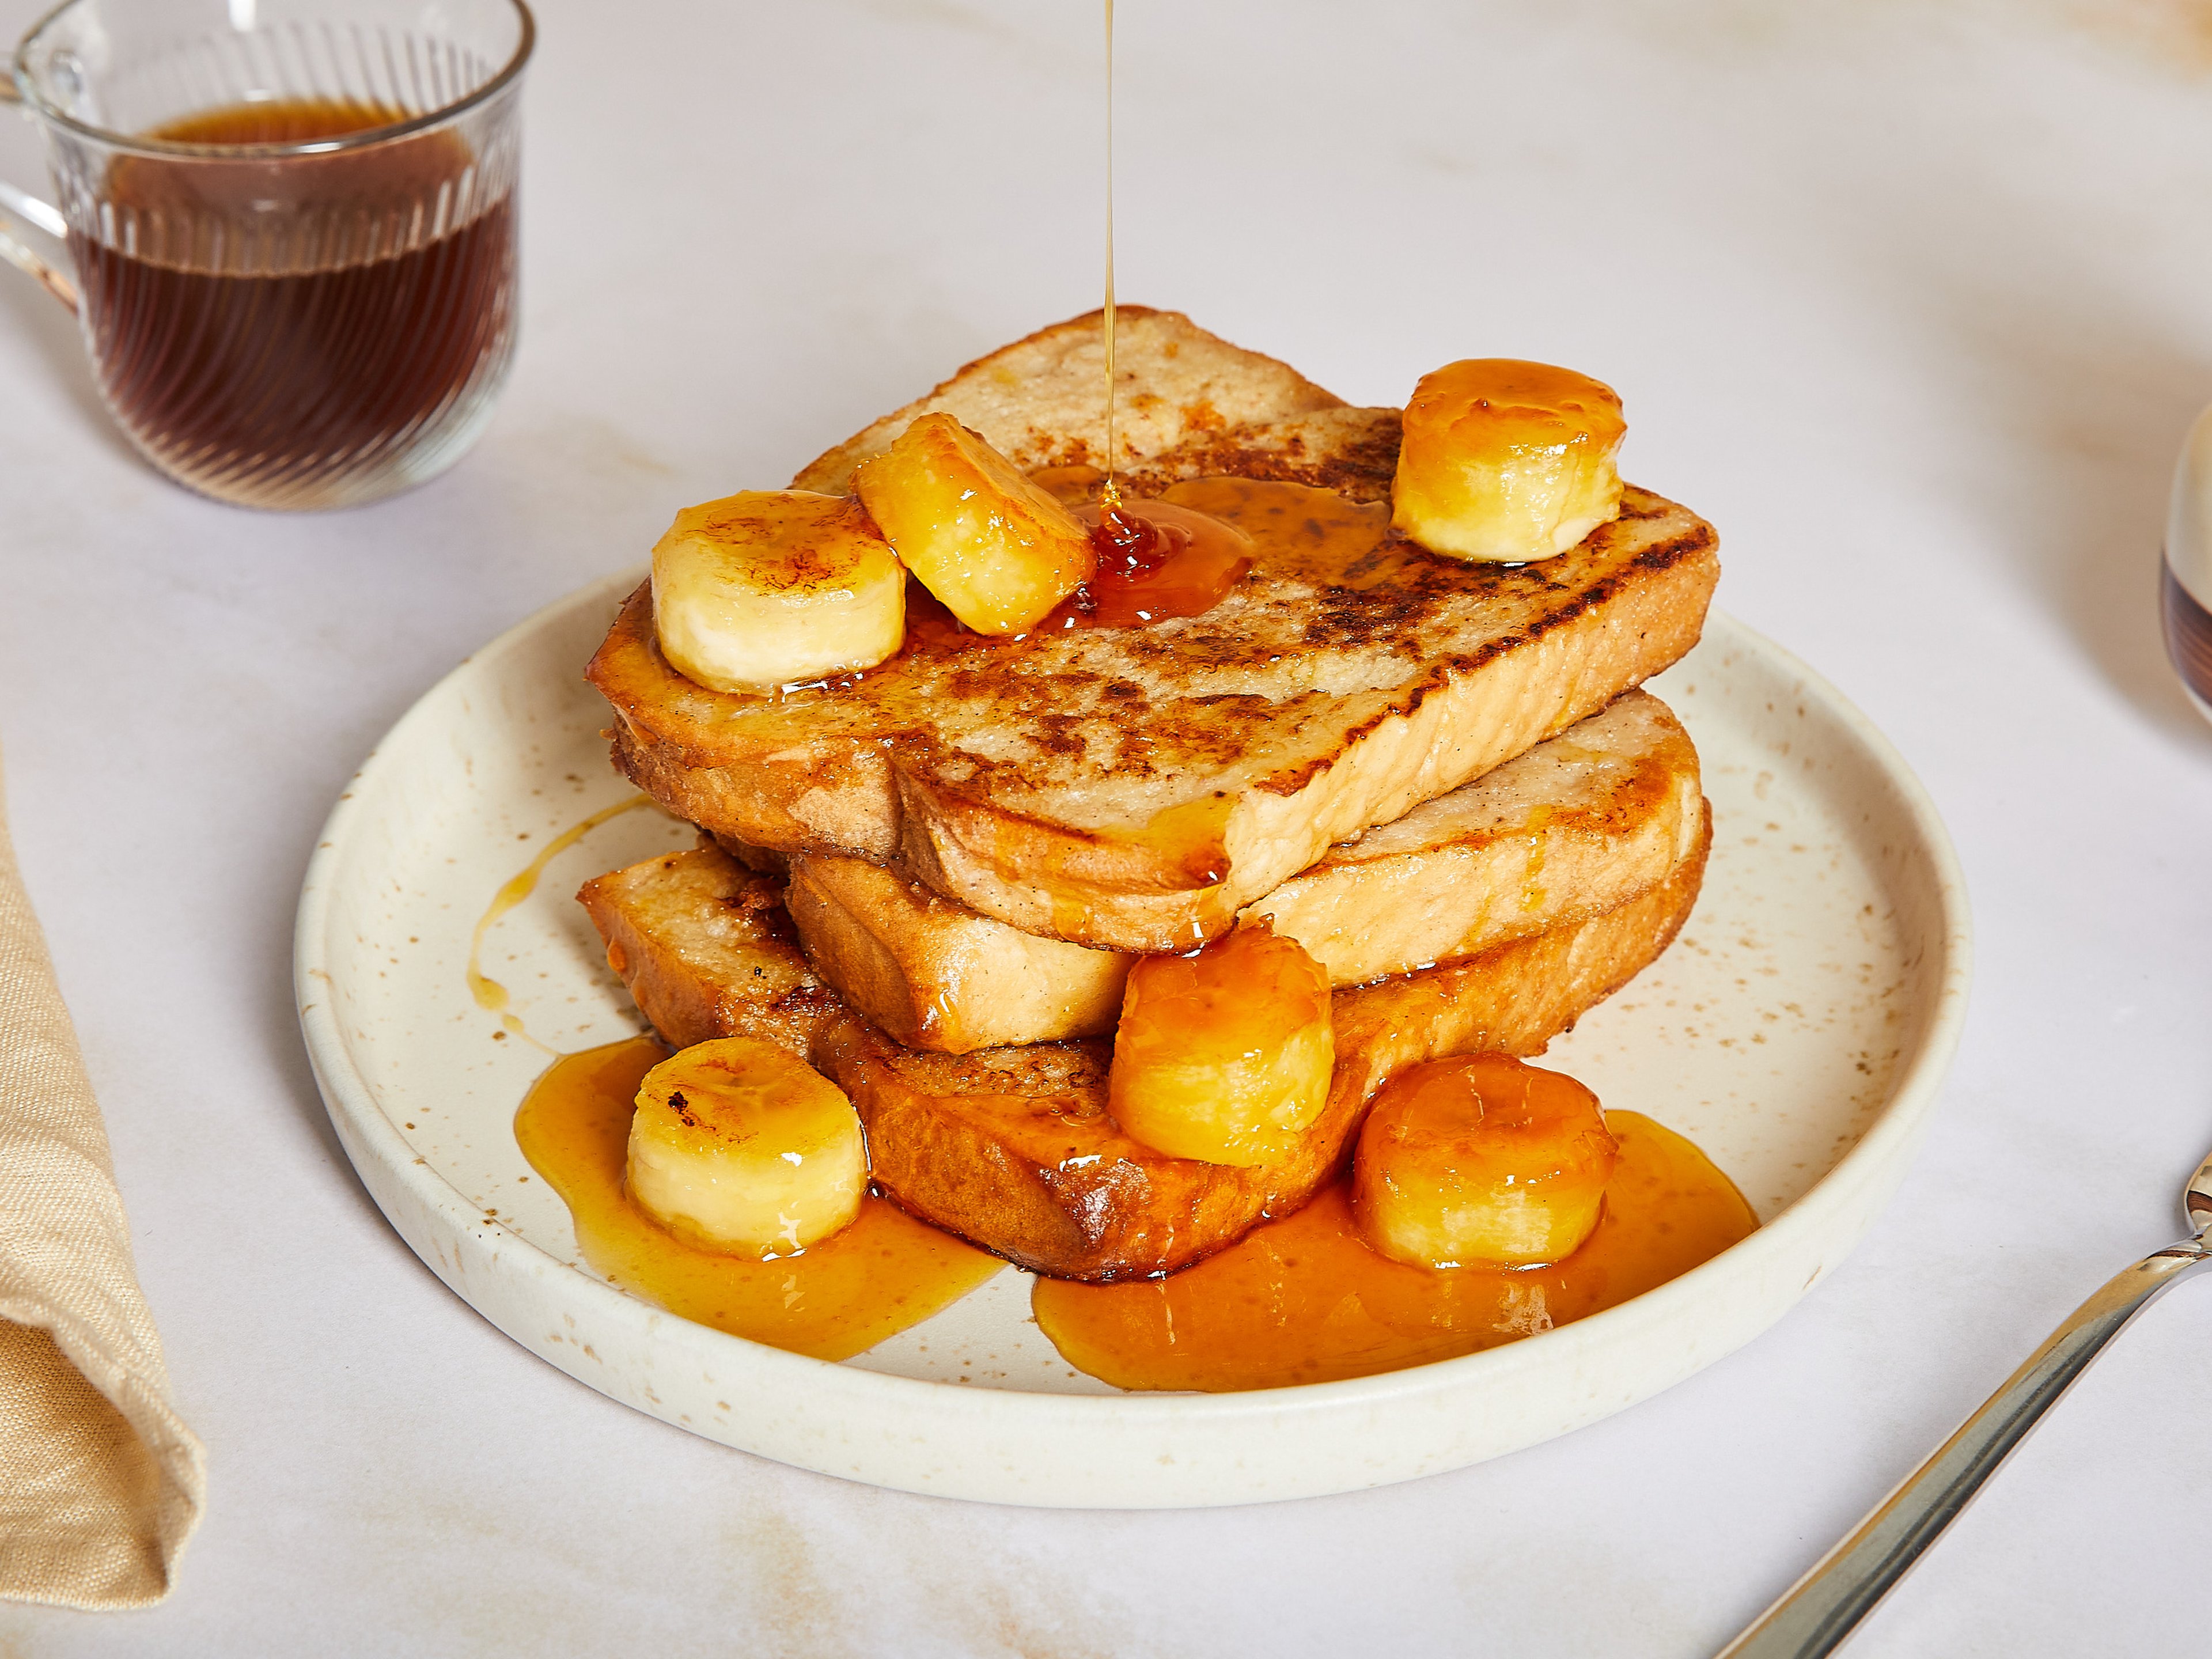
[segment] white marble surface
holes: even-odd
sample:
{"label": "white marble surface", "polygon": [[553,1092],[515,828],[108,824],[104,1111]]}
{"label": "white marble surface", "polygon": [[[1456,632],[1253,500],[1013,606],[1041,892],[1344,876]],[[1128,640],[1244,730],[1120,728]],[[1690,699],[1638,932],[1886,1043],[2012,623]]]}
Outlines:
{"label": "white marble surface", "polygon": [[[1423,369],[1474,352],[1544,356],[1601,374],[1627,397],[1632,475],[1697,506],[1723,528],[1726,605],[1829,674],[1896,739],[1949,817],[1975,892],[1981,964],[1967,1042],[1923,1161],[1860,1253],[1769,1336],[1644,1407],[1505,1462],[1361,1497],[1166,1516],[1004,1510],[888,1494],[748,1460],[624,1411],[528,1357],[446,1292],[382,1223],[335,1148],[300,1053],[288,986],[289,914],[314,829],[359,757],[434,678],[500,627],[643,550],[678,503],[783,477],[815,451],[995,343],[1096,302],[1099,188],[1096,6],[1016,0],[599,9],[548,3],[528,109],[526,319],[520,368],[482,447],[447,478],[396,502],[320,520],[252,516],[191,498],[151,476],[104,427],[65,318],[28,283],[0,273],[0,706],[16,837],[101,1094],[180,1405],[210,1446],[211,1510],[167,1605],[130,1616],[0,1607],[0,1654],[543,1654],[570,1651],[1093,1655],[1376,1651],[1693,1656],[1716,1648],[1977,1401],[2090,1286],[2175,1232],[2177,1187],[2212,1138],[2212,750],[2158,653],[2153,564],[2172,453],[2212,386],[2212,29],[2196,0],[1476,4],[1122,6],[1121,291],[1285,357],[1355,401],[1397,401]],[[1862,1636],[1866,1651],[1905,1655],[2151,1653],[2193,1639],[2192,1535],[2212,1474],[2212,1419],[2201,1410],[2212,1293],[2188,1286],[2130,1331]],[[21,178],[33,149],[7,122],[0,166]],[[0,0],[9,34],[38,8]]]}

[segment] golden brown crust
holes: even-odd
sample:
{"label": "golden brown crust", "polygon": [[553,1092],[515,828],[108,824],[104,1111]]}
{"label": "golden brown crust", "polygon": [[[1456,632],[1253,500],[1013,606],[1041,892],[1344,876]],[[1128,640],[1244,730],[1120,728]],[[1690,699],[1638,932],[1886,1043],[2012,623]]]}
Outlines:
{"label": "golden brown crust", "polygon": [[1595,715],[1468,784],[1346,842],[1246,909],[1242,921],[1266,920],[1328,965],[1334,984],[1358,984],[1431,962],[1447,961],[1614,907],[1658,883],[1693,854],[1704,825],[1699,759],[1687,733],[1660,699],[1632,690]]}
{"label": "golden brown crust", "polygon": [[[618,702],[609,734],[615,766],[668,811],[716,836],[771,854],[836,850],[886,860],[896,855],[899,813],[888,743],[864,738],[822,738],[794,741],[757,753],[745,764],[701,763],[633,720]],[[593,665],[617,649],[631,649],[641,657],[652,635],[650,586],[641,586],[630,598]]]}
{"label": "golden brown crust", "polygon": [[908,1047],[947,1053],[1107,1034],[1115,1027],[1131,957],[1022,933],[945,899],[892,869],[845,856],[807,856],[793,860],[785,902],[809,960],[851,1007]]}
{"label": "golden brown crust", "polygon": [[1632,514],[1547,566],[1507,572],[1412,557],[1385,582],[1333,590],[1292,567],[1265,582],[1181,629],[1109,630],[975,651],[959,661],[919,660],[843,690],[777,701],[711,693],[674,673],[653,642],[649,594],[635,595],[592,662],[590,676],[617,708],[617,763],[666,806],[718,834],[780,850],[896,857],[936,890],[1025,931],[1121,949],[1170,949],[1223,930],[1239,910],[1351,834],[1396,817],[1559,732],[1679,657],[1696,639],[1718,569],[1711,529],[1681,509],[1632,491]]}

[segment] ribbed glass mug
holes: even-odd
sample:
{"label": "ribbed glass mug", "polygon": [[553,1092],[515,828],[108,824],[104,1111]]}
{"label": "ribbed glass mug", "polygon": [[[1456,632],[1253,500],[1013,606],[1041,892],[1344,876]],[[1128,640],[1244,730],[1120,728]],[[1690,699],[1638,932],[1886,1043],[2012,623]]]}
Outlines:
{"label": "ribbed glass mug", "polygon": [[[69,0],[33,27],[15,55],[11,90],[42,126],[58,203],[0,185],[0,252],[74,307],[105,404],[138,449],[169,477],[219,499],[264,508],[312,509],[366,502],[429,478],[459,458],[486,424],[515,345],[520,84],[535,31],[522,0]],[[73,277],[42,255],[18,220],[65,242]]]}

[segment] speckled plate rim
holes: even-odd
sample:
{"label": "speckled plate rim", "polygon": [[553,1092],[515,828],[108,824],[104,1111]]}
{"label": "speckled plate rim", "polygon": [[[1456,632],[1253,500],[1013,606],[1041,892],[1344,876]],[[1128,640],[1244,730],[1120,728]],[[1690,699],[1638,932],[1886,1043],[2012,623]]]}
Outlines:
{"label": "speckled plate rim", "polygon": [[394,725],[340,795],[309,862],[296,919],[294,981],[305,1044],[332,1124],[364,1184],[405,1242],[449,1287],[514,1340],[603,1394],[719,1443],[843,1478],[931,1495],[1051,1507],[1193,1507],[1281,1499],[1361,1489],[1462,1467],[1571,1431],[1669,1387],[1767,1329],[1854,1247],[1905,1172],[1960,1039],[1970,974],[1970,921],[1964,875],[1934,803],[1886,738],[1823,678],[1753,630],[1716,611],[1705,638],[1796,683],[1881,779],[1887,811],[1929,886],[1938,915],[1923,935],[1939,957],[1918,1029],[1883,1106],[1830,1171],[1750,1237],[1698,1268],[1630,1302],[1527,1341],[1376,1376],[1232,1395],[1055,1395],[916,1380],[784,1352],[675,1317],[560,1260],[488,1217],[415,1154],[356,1066],[330,994],[346,944],[332,937],[334,882],[384,791],[401,781],[422,743],[445,731],[472,688],[575,607],[605,604],[639,579],[630,571],[583,587],[523,621],[459,665]]}

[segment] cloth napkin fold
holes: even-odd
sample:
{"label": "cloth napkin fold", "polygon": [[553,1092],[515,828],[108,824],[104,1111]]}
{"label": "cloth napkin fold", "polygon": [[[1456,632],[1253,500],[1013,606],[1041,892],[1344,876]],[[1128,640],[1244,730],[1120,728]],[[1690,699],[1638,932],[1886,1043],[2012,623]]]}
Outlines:
{"label": "cloth napkin fold", "polygon": [[3,787],[0,787],[0,1596],[94,1609],[149,1605],[167,1595],[177,1558],[198,1521],[204,1502],[204,1451],[173,1408],[159,1339],[135,1274],[127,1222],[113,1176],[106,1131],[8,834]]}

